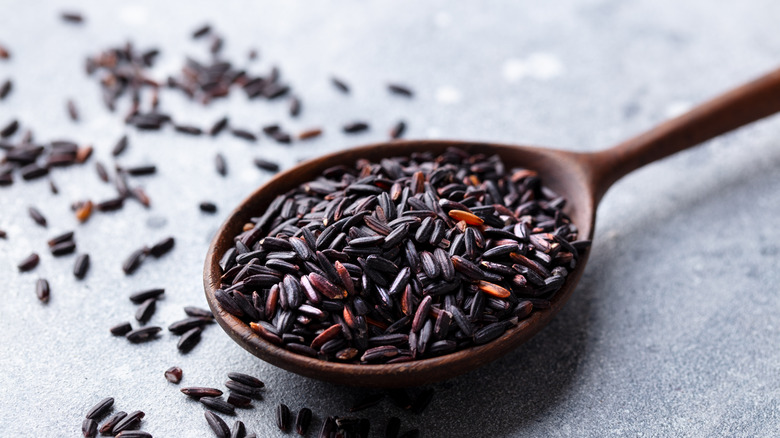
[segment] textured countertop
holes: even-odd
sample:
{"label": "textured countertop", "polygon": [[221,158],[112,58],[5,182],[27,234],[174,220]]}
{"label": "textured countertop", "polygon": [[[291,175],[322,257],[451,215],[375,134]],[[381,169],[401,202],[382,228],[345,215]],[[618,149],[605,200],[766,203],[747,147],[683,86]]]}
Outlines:
{"label": "textured countertop", "polygon": [[[52,196],[46,179],[0,188],[0,228],[9,234],[0,244],[0,334],[0,436],[78,436],[85,411],[104,396],[116,397],[115,409],[146,411],[143,428],[158,437],[211,437],[200,407],[163,379],[163,371],[176,364],[185,370],[182,385],[223,386],[228,371],[244,371],[266,381],[266,399],[238,415],[259,436],[278,436],[273,408],[282,401],[294,411],[306,406],[314,410],[316,429],[325,415],[342,415],[362,392],[306,379],[265,364],[233,343],[218,326],[208,327],[199,346],[186,356],[176,352],[176,338],[165,331],[157,341],[135,346],[109,334],[109,326],[132,318],[136,308],[126,297],[141,288],[164,287],[167,292],[151,322],[164,327],[184,316],[183,305],[205,305],[200,275],[208,241],[230,208],[269,177],[251,164],[256,155],[279,162],[285,167],[326,152],[385,139],[390,126],[401,117],[409,123],[407,138],[444,138],[532,144],[588,151],[612,145],[728,88],[778,66],[780,2],[769,0],[731,2],[650,0],[630,2],[557,0],[549,2],[354,1],[216,2],[127,1],[39,2],[5,0],[0,8],[0,43],[11,49],[11,60],[0,60],[0,81],[13,78],[14,89],[0,105],[0,126],[16,117],[42,141],[69,137],[95,146],[94,160],[112,163],[110,149],[127,131],[131,146],[117,161],[123,164],[156,163],[158,175],[136,179],[152,197],[151,210],[129,202],[121,212],[98,214],[79,225],[68,207],[74,200],[110,198],[113,188],[98,181],[93,163],[51,173],[61,192]],[[531,436],[778,436],[780,417],[780,119],[774,117],[644,168],[617,184],[603,200],[588,268],[572,300],[550,325],[523,347],[484,368],[434,387],[437,393],[425,414],[412,415],[385,403],[357,414],[371,419],[374,437],[392,414],[402,418],[403,430],[419,427],[424,437]],[[260,73],[275,64],[304,101],[302,117],[290,122],[284,102],[247,101],[242,92],[203,108],[170,91],[162,94],[162,110],[204,127],[228,113],[234,125],[254,129],[277,120],[294,132],[314,125],[326,128],[323,138],[286,147],[264,138],[253,144],[230,136],[191,138],[171,131],[140,133],[103,108],[97,83],[83,73],[84,57],[132,39],[139,48],[159,47],[162,52],[153,72],[160,78],[177,70],[186,54],[205,59],[205,43],[190,40],[191,31],[208,21],[224,36],[226,57],[244,63],[250,47],[260,51],[252,70]],[[71,275],[75,255],[53,259],[45,244],[49,236],[75,229],[78,251],[90,253],[93,267],[82,282]],[[125,276],[119,267],[130,251],[171,234],[177,245],[167,257],[145,263],[134,276]],[[409,84],[417,93],[411,100],[389,95],[384,87],[389,80]],[[371,121],[371,132],[350,136],[340,133],[341,124],[358,119]],[[16,264],[33,250],[43,257],[38,269],[18,274]],[[48,278],[52,290],[49,304],[39,304],[34,292],[38,277]],[[82,26],[63,24],[58,13],[74,7],[86,16]],[[229,178],[218,177],[211,161],[218,150],[228,158]],[[340,95],[328,81],[332,74],[344,78],[353,87],[350,96]],[[35,225],[26,213],[33,204],[49,218],[48,229]],[[82,121],[71,123],[64,108],[68,97],[78,102]],[[216,216],[200,213],[198,202],[211,199],[220,207]]]}

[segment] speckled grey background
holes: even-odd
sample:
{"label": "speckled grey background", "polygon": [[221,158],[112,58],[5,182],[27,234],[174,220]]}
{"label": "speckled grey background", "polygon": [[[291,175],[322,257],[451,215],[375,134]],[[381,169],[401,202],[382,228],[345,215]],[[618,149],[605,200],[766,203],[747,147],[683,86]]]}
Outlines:
{"label": "speckled grey background", "polygon": [[[163,109],[189,122],[206,125],[227,112],[236,125],[253,128],[279,120],[292,130],[322,125],[328,134],[310,143],[281,148],[265,139],[255,144],[228,137],[191,139],[171,132],[130,133],[131,145],[119,163],[156,162],[159,175],[138,179],[153,199],[151,211],[130,203],[118,213],[95,215],[87,224],[77,225],[68,206],[74,199],[111,197],[112,189],[98,181],[92,165],[53,172],[62,194],[51,196],[45,180],[0,189],[0,226],[10,237],[0,241],[0,389],[0,436],[77,436],[85,410],[102,397],[115,396],[117,409],[147,411],[143,428],[158,437],[210,437],[200,405],[183,397],[161,374],[173,364],[184,368],[183,385],[223,385],[226,371],[239,370],[260,376],[268,385],[267,399],[237,416],[261,436],[276,436],[272,406],[283,401],[293,409],[310,406],[318,416],[343,413],[360,392],[310,380],[268,366],[238,347],[216,326],[207,329],[201,344],[186,357],[177,353],[173,336],[137,346],[109,336],[108,327],[134,315],[127,294],[148,287],[166,287],[167,293],[151,323],[166,326],[183,316],[182,305],[204,305],[200,273],[208,240],[228,210],[268,177],[251,166],[254,155],[280,161],[284,167],[324,152],[384,139],[389,126],[401,116],[409,122],[409,137],[469,139],[545,145],[587,151],[612,145],[725,89],[778,66],[780,3],[775,1],[557,0],[544,2],[360,1],[208,2],[123,1],[45,2],[5,0],[0,7],[0,41],[12,50],[13,59],[0,62],[0,80],[12,76],[16,88],[0,106],[0,125],[16,116],[42,140],[69,137],[96,146],[95,159],[110,163],[110,148],[126,127],[102,108],[97,85],[83,74],[83,57],[130,38],[140,47],[158,46],[163,50],[154,73],[161,77],[177,68],[186,53],[203,58],[206,48],[187,37],[196,26],[208,20],[225,36],[229,57],[243,60],[250,46],[261,50],[254,72],[276,63],[304,100],[303,117],[288,122],[285,103],[247,102],[241,92],[206,108],[189,104],[177,94],[163,94]],[[538,436],[777,436],[780,426],[780,139],[780,121],[775,117],[650,166],[621,181],[602,202],[591,260],[576,294],[554,322],[527,345],[481,370],[439,385],[431,408],[420,417],[400,412],[387,403],[367,411],[376,437],[390,414],[402,417],[404,428],[420,427],[424,437]],[[75,228],[79,250],[92,254],[92,270],[83,282],[71,276],[74,255],[53,260],[46,247],[46,237]],[[170,234],[177,238],[176,250],[162,260],[148,262],[132,277],[124,277],[119,266],[129,251]],[[336,128],[357,117],[372,121],[371,133],[345,138]],[[408,83],[418,92],[413,101],[390,96],[382,87],[390,80]],[[33,273],[19,274],[14,266],[33,249],[43,255],[41,264]],[[47,277],[52,285],[51,303],[42,306],[33,295],[37,277]],[[85,26],[65,25],[56,14],[75,7],[88,17]],[[218,178],[211,163],[216,150],[228,156],[230,179]],[[327,81],[331,73],[344,77],[354,87],[351,96],[340,96]],[[48,230],[35,226],[26,213],[28,205],[37,205],[50,220]],[[84,120],[75,125],[67,119],[63,101],[76,97]],[[196,203],[215,199],[221,210],[215,217],[200,214]]]}

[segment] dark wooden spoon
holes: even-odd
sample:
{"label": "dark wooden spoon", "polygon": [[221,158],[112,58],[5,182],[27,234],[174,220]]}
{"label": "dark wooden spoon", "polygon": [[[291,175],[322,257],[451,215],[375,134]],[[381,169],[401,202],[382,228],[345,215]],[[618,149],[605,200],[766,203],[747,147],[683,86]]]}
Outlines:
{"label": "dark wooden spoon", "polygon": [[278,175],[248,197],[232,212],[211,243],[205,263],[204,282],[207,300],[219,324],[239,344],[253,354],[270,363],[298,374],[339,384],[367,387],[400,387],[420,385],[442,380],[473,370],[504,355],[529,339],[548,323],[567,301],[583,273],[588,257],[587,251],[553,299],[549,308],[537,311],[494,341],[443,356],[404,363],[385,365],[357,365],[323,361],[297,354],[274,345],[262,339],[240,320],[222,309],[215,298],[214,292],[219,286],[221,274],[219,263],[221,255],[233,245],[233,239],[252,216],[259,216],[276,196],[320,175],[323,169],[337,165],[352,165],[359,159],[379,160],[385,157],[406,155],[421,151],[442,152],[449,147],[457,147],[473,153],[498,154],[509,167],[521,166],[538,171],[544,183],[568,199],[567,212],[579,229],[581,239],[591,239],[594,231],[596,207],[608,188],[621,177],[642,166],[752,122],[780,111],[780,69],[769,74],[724,94],[615,147],[595,153],[581,153],[531,147],[454,141],[410,141],[376,144],[347,150],[308,161]]}

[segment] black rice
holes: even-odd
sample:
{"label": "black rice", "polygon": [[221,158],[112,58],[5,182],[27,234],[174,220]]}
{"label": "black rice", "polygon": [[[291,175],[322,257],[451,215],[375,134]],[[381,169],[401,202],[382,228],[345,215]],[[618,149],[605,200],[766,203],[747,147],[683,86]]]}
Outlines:
{"label": "black rice", "polygon": [[35,268],[39,263],[40,259],[37,253],[32,253],[18,264],[17,267],[20,272],[26,272],[31,270]]}
{"label": "black rice", "polygon": [[193,317],[200,317],[213,319],[214,317],[211,311],[202,308],[191,306],[184,307],[184,311],[188,316]]}
{"label": "black rice", "polygon": [[96,171],[101,181],[105,182],[109,182],[109,176],[107,170],[106,170],[104,165],[100,162],[96,162]]}
{"label": "black rice", "polygon": [[392,127],[389,133],[390,138],[393,139],[397,139],[401,138],[406,129],[406,123],[403,121],[399,121]]}
{"label": "black rice", "polygon": [[306,140],[315,138],[320,136],[323,132],[323,130],[319,128],[310,128],[312,129],[305,130],[299,133],[298,135],[298,139],[301,140]]}
{"label": "black rice", "polygon": [[215,157],[215,167],[218,173],[222,176],[226,176],[227,174],[227,166],[226,161],[224,157],[221,153],[218,153]]}
{"label": "black rice", "polygon": [[212,202],[206,201],[199,203],[199,207],[201,211],[206,213],[210,213],[212,214],[217,212],[217,205]]}
{"label": "black rice", "polygon": [[137,309],[135,316],[135,319],[141,323],[144,324],[149,321],[149,320],[154,313],[156,309],[156,298],[152,297],[147,299],[141,303]]}
{"label": "black rice", "polygon": [[421,391],[421,392],[414,401],[411,407],[412,412],[416,414],[421,414],[427,407],[433,399],[434,391],[432,388],[428,388]]}
{"label": "black rice", "polygon": [[48,174],[49,171],[47,167],[42,166],[36,163],[32,163],[21,168],[20,172],[24,180],[31,180],[39,178]]}
{"label": "black rice", "polygon": [[305,407],[300,410],[296,416],[295,423],[295,428],[297,433],[302,436],[306,436],[310,424],[312,419],[312,413],[311,409]]}
{"label": "black rice", "polygon": [[413,91],[408,87],[404,85],[393,83],[388,84],[388,90],[393,94],[402,96],[407,97],[413,97]]}
{"label": "black rice", "polygon": [[114,403],[114,398],[109,397],[104,399],[99,402],[88,411],[85,417],[89,419],[98,419],[108,413]]}
{"label": "black rice", "polygon": [[76,248],[75,242],[71,240],[67,240],[69,241],[65,241],[55,244],[50,247],[51,252],[55,257],[70,254],[74,252]]}
{"label": "black rice", "polygon": [[220,397],[202,397],[198,400],[204,405],[210,409],[214,410],[227,415],[235,415],[235,407]]}
{"label": "black rice", "polygon": [[289,111],[289,115],[292,117],[296,117],[300,114],[302,105],[300,99],[296,97],[292,97],[290,100]]}
{"label": "black rice", "polygon": [[235,372],[231,372],[227,374],[230,379],[248,386],[255,388],[264,388],[264,382],[253,376],[241,373]]}
{"label": "black rice", "polygon": [[[1,129],[0,130],[0,137],[5,138],[9,137],[15,133],[19,129],[19,124],[18,120],[14,119]],[[10,84],[10,81],[5,83]]]}
{"label": "black rice", "polygon": [[150,299],[158,299],[162,297],[165,293],[165,289],[159,288],[150,289],[139,291],[132,294],[129,296],[130,301],[136,304],[140,304]]}
{"label": "black rice", "polygon": [[38,279],[36,283],[36,295],[41,302],[46,303],[49,301],[50,295],[50,287],[48,281],[45,279]]}
{"label": "black rice", "polygon": [[350,92],[350,88],[348,84],[344,81],[343,80],[336,77],[331,77],[331,82],[334,86],[337,89],[341,92],[347,94]]}
{"label": "black rice", "polygon": [[[0,100],[1,100],[5,99],[12,89],[12,81],[9,79],[3,82],[0,86]],[[1,47],[0,50],[2,50]]]}
{"label": "black rice", "polygon": [[213,318],[198,316],[194,316],[196,317],[191,317],[172,323],[168,328],[169,331],[175,334],[182,335],[187,332],[193,329],[193,328],[202,327],[208,324],[213,323]]}
{"label": "black rice", "polygon": [[121,169],[129,175],[134,176],[140,176],[151,175],[156,173],[156,165],[137,165],[139,166],[128,167]]}
{"label": "black rice", "polygon": [[[441,355],[495,339],[535,309],[542,308],[562,285],[579,255],[575,225],[560,211],[564,200],[541,185],[535,173],[524,169],[508,170],[497,156],[471,155],[455,148],[437,156],[426,152],[372,163],[361,159],[354,168],[340,166],[325,170],[321,177],[277,198],[236,237],[236,247],[225,253],[219,263],[226,275],[215,297],[223,309],[245,321],[263,339],[304,355],[354,363],[393,363]],[[266,132],[276,132],[278,125],[265,127]],[[251,295],[256,295],[255,305],[248,304]]]}
{"label": "black rice", "polygon": [[47,227],[47,221],[46,219],[40,211],[36,208],[32,206],[31,205],[28,209],[28,213],[35,223],[43,227]]}
{"label": "black rice", "polygon": [[89,269],[90,263],[90,259],[89,254],[79,254],[76,259],[74,263],[73,273],[76,278],[81,280],[85,277]]}
{"label": "black rice", "polygon": [[397,416],[389,418],[385,429],[385,433],[384,438],[397,438],[400,431],[401,421]]}
{"label": "black rice", "polygon": [[72,121],[78,121],[79,119],[79,112],[74,101],[70,98],[67,102],[66,106],[67,108],[68,114]]}
{"label": "black rice", "polygon": [[286,433],[290,431],[290,416],[291,416],[289,408],[284,404],[279,404],[276,411],[276,422],[277,426],[282,432]]}
{"label": "black rice", "polygon": [[112,198],[104,201],[99,202],[95,205],[95,209],[102,212],[106,212],[115,211],[123,207],[125,198],[123,197]]}
{"label": "black rice", "polygon": [[182,352],[186,353],[193,349],[195,345],[199,343],[202,331],[202,327],[195,327],[184,333],[179,340],[177,344],[177,348]]}
{"label": "black rice", "polygon": [[263,392],[261,388],[254,387],[232,380],[230,380],[225,383],[225,385],[228,389],[239,394],[252,398],[260,400],[262,397]]}
{"label": "black rice", "polygon": [[236,137],[244,139],[253,142],[257,140],[257,136],[248,130],[235,128],[231,129],[231,133]]}
{"label": "black rice", "polygon": [[164,375],[167,381],[177,384],[182,380],[183,372],[181,368],[174,366],[165,371]]}
{"label": "black rice", "polygon": [[118,411],[111,416],[99,429],[100,434],[105,435],[112,435],[114,427],[126,417],[127,413],[123,411]]}
{"label": "black rice", "polygon": [[124,262],[122,268],[126,275],[129,275],[135,272],[141,264],[145,258],[149,249],[145,247],[136,250],[132,252]]}
{"label": "black rice", "polygon": [[168,237],[154,244],[149,250],[149,254],[156,258],[158,258],[168,253],[174,247],[175,243],[175,239],[172,237]]}
{"label": "black rice", "polygon": [[236,407],[246,408],[251,407],[252,400],[250,397],[240,394],[234,392],[230,392],[226,401]]}
{"label": "black rice", "polygon": [[117,142],[114,146],[112,150],[112,155],[115,157],[120,155],[127,149],[128,143],[128,139],[127,135],[123,135]]}
{"label": "black rice", "polygon": [[224,393],[220,390],[215,388],[203,387],[187,387],[179,389],[184,394],[194,398],[207,397],[219,397]]}
{"label": "black rice", "polygon": [[149,432],[138,430],[125,430],[116,435],[116,438],[154,438]]}
{"label": "black rice", "polygon": [[369,125],[367,122],[359,121],[354,121],[356,122],[351,122],[344,125],[342,129],[345,133],[357,133],[365,131],[369,129]]}
{"label": "black rice", "polygon": [[85,418],[82,424],[82,433],[85,438],[92,438],[96,437],[98,424],[95,420],[89,418]]}
{"label": "black rice", "polygon": [[218,135],[221,132],[228,126],[228,117],[226,116],[216,121],[209,130],[209,135],[214,136]]}
{"label": "black rice", "polygon": [[138,426],[145,415],[144,411],[133,411],[116,424],[112,430],[113,433],[118,433]]}
{"label": "black rice", "polygon": [[279,171],[280,167],[277,163],[263,159],[258,157],[254,159],[254,164],[259,168],[270,172],[274,172],[274,173]]}
{"label": "black rice", "polygon": [[66,22],[71,23],[79,24],[84,22],[84,18],[82,14],[77,12],[62,12],[61,15],[62,20]]}
{"label": "black rice", "polygon": [[328,438],[336,434],[336,430],[337,426],[335,417],[329,416],[324,421],[319,432],[318,437],[323,438]]}
{"label": "black rice", "polygon": [[406,410],[410,410],[412,406],[413,401],[409,394],[407,390],[403,389],[392,389],[386,392],[390,399],[393,404],[401,409]]}
{"label": "black rice", "polygon": [[209,426],[212,430],[217,438],[230,438],[230,430],[224,420],[212,412],[207,410],[204,415]]}
{"label": "black rice", "polygon": [[178,125],[174,125],[174,129],[178,132],[191,135],[197,136],[202,134],[203,130],[200,128],[195,126],[187,125],[180,125],[176,124]]}
{"label": "black rice", "polygon": [[202,37],[210,33],[211,31],[211,27],[209,24],[205,24],[200,27],[193,32],[192,37],[195,39]]}
{"label": "black rice", "polygon": [[151,326],[136,329],[131,331],[125,335],[128,341],[135,343],[140,343],[149,341],[155,339],[156,335],[163,329],[161,327]]}
{"label": "black rice", "polygon": [[124,336],[131,331],[132,331],[132,327],[130,323],[128,322],[124,322],[111,327],[110,330],[111,334],[117,336]]}
{"label": "black rice", "polygon": [[230,438],[245,438],[246,436],[246,428],[244,424],[244,423],[239,420],[237,420],[234,424],[233,429],[232,427]]}

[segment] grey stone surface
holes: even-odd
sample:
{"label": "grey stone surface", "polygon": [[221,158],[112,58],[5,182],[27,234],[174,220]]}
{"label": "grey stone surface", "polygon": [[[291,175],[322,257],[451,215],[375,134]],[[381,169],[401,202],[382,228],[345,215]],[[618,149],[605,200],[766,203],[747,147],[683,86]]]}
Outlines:
{"label": "grey stone surface", "polygon": [[[101,107],[98,86],[83,74],[83,57],[130,38],[140,47],[158,46],[163,50],[155,73],[162,77],[176,68],[185,54],[205,55],[205,48],[187,37],[196,26],[208,20],[226,37],[226,51],[240,60],[251,46],[260,49],[258,71],[276,63],[305,100],[301,120],[287,122],[285,104],[247,103],[240,93],[206,108],[190,104],[176,94],[163,94],[163,109],[203,126],[228,112],[236,125],[253,128],[280,119],[293,130],[321,124],[329,132],[320,140],[283,148],[265,140],[253,145],[227,136],[193,139],[170,133],[130,133],[131,144],[121,163],[157,162],[160,175],[138,179],[154,200],[150,211],[130,202],[121,212],[95,215],[86,225],[76,224],[68,203],[84,198],[102,199],[113,192],[95,177],[92,166],[53,172],[62,194],[51,196],[45,180],[0,189],[0,227],[10,235],[0,242],[0,337],[0,436],[76,436],[86,409],[104,396],[115,396],[117,409],[147,411],[142,427],[158,437],[210,437],[201,408],[163,379],[163,371],[174,364],[184,368],[183,385],[222,385],[231,369],[258,375],[268,384],[267,399],[237,416],[261,436],[276,436],[272,407],[283,401],[295,410],[308,405],[320,421],[327,414],[343,414],[360,391],[309,380],[271,367],[243,351],[217,327],[208,328],[199,347],[185,357],[177,353],[173,336],[137,346],[109,336],[108,326],[133,318],[134,306],[125,298],[132,290],[165,286],[167,295],[151,323],[165,326],[183,316],[182,305],[204,305],[200,274],[208,240],[230,208],[267,178],[250,164],[254,155],[280,161],[286,169],[298,160],[334,150],[385,139],[386,130],[399,116],[409,120],[409,137],[467,139],[547,145],[585,151],[611,145],[729,87],[777,66],[780,41],[777,30],[780,3],[770,0],[732,2],[651,0],[626,2],[608,0],[528,2],[379,1],[375,2],[185,2],[129,1],[37,2],[5,0],[0,8],[0,41],[12,50],[13,59],[0,62],[0,80],[12,76],[16,88],[0,106],[0,125],[16,116],[42,140],[70,137],[96,145],[95,159],[110,163],[110,148],[126,127]],[[520,349],[473,373],[435,386],[438,395],[421,417],[397,411],[386,403],[363,413],[372,419],[375,437],[389,415],[401,416],[404,428],[420,427],[425,437],[530,436],[777,436],[780,426],[780,195],[780,120],[772,118],[640,170],[615,186],[601,204],[594,247],[587,270],[574,297],[553,323]],[[83,282],[70,275],[74,256],[52,259],[45,238],[75,228],[79,251],[92,254],[92,269]],[[177,237],[176,249],[166,258],[145,264],[134,276],[125,277],[119,267],[129,251],[168,235]],[[383,87],[389,79],[409,83],[418,93],[412,101],[388,96]],[[357,117],[372,121],[371,133],[346,138],[337,127]],[[42,263],[33,273],[19,274],[14,266],[32,250],[42,254]],[[34,284],[38,276],[50,279],[52,302],[43,306],[35,299]],[[56,14],[70,7],[84,12],[88,21],[81,27],[63,24]],[[215,176],[211,160],[217,150],[228,155],[230,179]],[[330,74],[342,76],[354,86],[351,96],[341,96],[327,83]],[[25,212],[29,205],[37,205],[51,221],[47,230],[34,225]],[[84,121],[75,125],[67,119],[63,101],[76,97]],[[221,211],[213,217],[199,213],[196,203],[215,199]]]}

